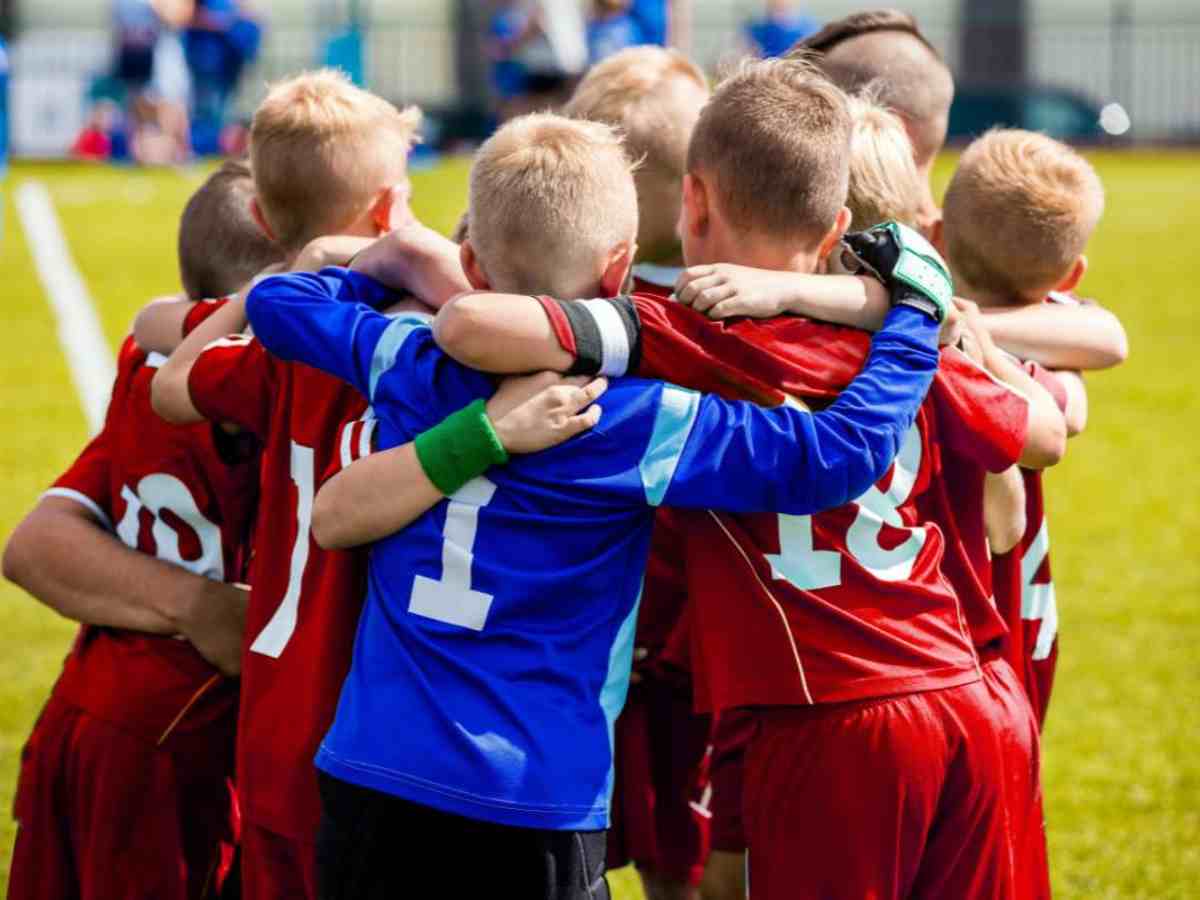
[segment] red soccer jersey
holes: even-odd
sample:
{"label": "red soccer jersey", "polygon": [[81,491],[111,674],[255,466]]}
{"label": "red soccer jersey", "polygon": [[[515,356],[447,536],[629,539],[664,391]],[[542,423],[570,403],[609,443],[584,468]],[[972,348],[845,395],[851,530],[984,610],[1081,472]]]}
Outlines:
{"label": "red soccer jersey", "polygon": [[[1057,634],[1058,618],[1054,585],[1051,577],[1048,528],[1041,470],[1022,469],[1026,500],[1026,530],[1018,544],[1008,553],[996,556],[992,562],[997,607],[1007,623],[1011,638],[1007,645],[1007,658],[1025,686],[1040,724],[1044,722],[1057,662]],[[1049,391],[1064,412],[1067,405],[1067,395],[1061,381],[1052,373],[1033,363],[1026,363],[1027,372]]]}
{"label": "red soccer jersey", "polygon": [[[954,520],[953,497],[940,488],[947,450],[999,472],[1016,461],[1024,442],[1028,411],[1024,398],[997,382],[956,351],[944,352],[943,365],[891,472],[857,502],[813,516],[688,514],[687,566],[697,703],[703,711],[746,705],[834,702],[961,684],[978,677],[967,613],[943,569],[946,535],[941,523]],[[650,296],[634,297],[643,326],[641,374],[727,395],[778,403],[784,394],[824,401],[836,395],[862,367],[870,340],[864,333],[799,318],[718,323]]]}
{"label": "red soccer jersey", "polygon": [[326,472],[369,452],[371,419],[365,398],[344,383],[311,367],[280,361],[247,336],[232,336],[212,343],[196,360],[188,380],[193,403],[209,420],[234,423],[258,436],[263,445],[260,481],[260,513],[256,524],[238,736],[238,778],[242,810],[247,820],[284,837],[313,841],[321,813],[312,758],[333,717],[342,683],[349,667],[355,632],[365,590],[366,554],[324,551],[310,536],[311,507],[318,481]]}
{"label": "red soccer jersey", "polygon": [[[256,499],[257,455],[241,441],[216,433],[210,425],[176,426],[161,420],[150,407],[150,383],[163,357],[143,352],[130,336],[120,350],[117,375],[104,429],[47,494],[70,497],[85,504],[113,527],[119,539],[128,546],[207,577],[228,581],[243,581],[248,532]],[[161,743],[168,734],[197,732],[220,721],[229,726],[237,705],[237,683],[223,678],[186,641],[118,629],[82,627],[55,691],[70,704]]]}

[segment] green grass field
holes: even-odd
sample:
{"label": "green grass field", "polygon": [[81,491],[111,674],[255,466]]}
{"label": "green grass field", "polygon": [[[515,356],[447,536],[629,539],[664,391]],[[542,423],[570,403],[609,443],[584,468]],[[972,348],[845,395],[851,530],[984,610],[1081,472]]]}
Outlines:
{"label": "green grass field", "polygon": [[[1089,431],[1074,443],[1070,457],[1048,478],[1054,563],[1062,622],[1061,663],[1045,738],[1045,781],[1055,888],[1061,898],[1188,898],[1200,896],[1200,603],[1200,515],[1195,438],[1200,412],[1200,353],[1194,346],[1200,321],[1193,294],[1200,282],[1200,155],[1131,153],[1094,157],[1108,188],[1108,211],[1091,248],[1092,269],[1082,288],[1120,313],[1130,334],[1133,355],[1124,368],[1090,378],[1092,409]],[[0,271],[6,306],[0,360],[0,481],[0,538],[6,536],[44,488],[77,453],[85,438],[84,420],[57,341],[55,326],[9,197],[15,183],[34,177],[50,187],[72,251],[101,313],[107,338],[115,348],[145,300],[177,289],[174,249],[177,216],[203,172],[142,172],[106,168],[17,165],[5,185]],[[19,753],[68,647],[73,628],[7,583],[0,586],[4,625],[0,630],[0,881],[6,885],[13,830],[9,815]],[[455,160],[414,176],[417,212],[432,224],[448,232],[465,204],[466,163]],[[622,871],[613,877],[618,899],[639,897],[635,876]],[[943,182],[953,161],[946,159],[939,173]]]}

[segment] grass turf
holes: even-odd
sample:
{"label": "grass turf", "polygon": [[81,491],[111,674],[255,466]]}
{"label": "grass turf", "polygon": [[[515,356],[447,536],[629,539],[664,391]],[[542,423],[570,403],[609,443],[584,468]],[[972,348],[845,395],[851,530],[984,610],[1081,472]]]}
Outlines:
{"label": "grass turf", "polygon": [[[1195,453],[1189,437],[1200,414],[1200,357],[1193,348],[1198,318],[1191,292],[1200,281],[1200,191],[1194,179],[1200,156],[1184,153],[1096,154],[1095,160],[1108,189],[1108,212],[1090,248],[1092,267],[1082,289],[1119,312],[1129,332],[1134,353],[1124,368],[1089,378],[1092,409],[1088,432],[1075,442],[1068,460],[1048,477],[1053,555],[1063,632],[1058,682],[1045,737],[1045,778],[1055,890],[1061,898],[1185,898],[1200,894],[1200,689],[1200,610],[1200,554],[1191,543],[1200,532]],[[148,172],[100,167],[15,165],[4,191],[0,276],[7,299],[4,355],[0,356],[0,473],[7,488],[0,500],[0,536],[6,537],[45,486],[75,457],[85,438],[84,422],[55,336],[55,327],[9,197],[17,181],[37,177],[49,186],[77,262],[100,310],[107,337],[114,348],[146,299],[177,290],[174,245],[178,212],[204,171]],[[10,809],[20,751],[68,646],[74,628],[5,582],[0,587],[5,617],[0,656],[0,811]],[[466,162],[454,159],[413,175],[417,214],[445,232],[453,227],[465,202]],[[14,824],[0,814],[0,888],[6,884]],[[636,877],[627,870],[612,875],[617,900],[640,897]],[[947,157],[937,171],[943,184],[954,161]]]}

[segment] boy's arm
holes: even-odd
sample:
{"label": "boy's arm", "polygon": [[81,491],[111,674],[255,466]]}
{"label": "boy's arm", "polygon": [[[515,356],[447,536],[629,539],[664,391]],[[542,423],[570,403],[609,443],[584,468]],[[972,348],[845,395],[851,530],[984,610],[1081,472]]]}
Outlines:
{"label": "boy's arm", "polygon": [[737,512],[767,511],[803,515],[838,506],[860,495],[886,473],[912,424],[938,366],[937,338],[939,325],[929,313],[900,306],[890,313],[884,327],[875,337],[866,366],[829,409],[813,414],[784,406],[766,410],[746,402],[733,403],[667,386],[646,457],[639,468],[650,504],[719,509]]}
{"label": "boy's arm", "polygon": [[1017,463],[1026,468],[1041,469],[1057,464],[1066,453],[1067,425],[1059,405],[1050,392],[1025,371],[1009,354],[997,347],[991,339],[989,330],[982,320],[980,311],[974,303],[956,298],[955,303],[964,317],[966,328],[963,338],[969,355],[974,356],[996,379],[1005,383],[1024,396],[1028,403],[1028,423],[1024,445]]}
{"label": "boy's arm", "polygon": [[1053,373],[1061,385],[1066,395],[1066,406],[1064,412],[1068,438],[1076,436],[1084,431],[1087,424],[1089,408],[1086,386],[1080,371],[1061,370]]}
{"label": "boy's arm", "polygon": [[328,269],[318,274],[298,273],[271,276],[258,282],[247,298],[245,308],[256,337],[266,349],[281,359],[298,361],[320,369],[348,383],[373,400],[377,380],[392,364],[408,333],[428,319],[411,315],[388,318],[374,308],[397,298],[393,292],[368,277],[343,269]]}
{"label": "boy's arm", "polygon": [[168,355],[177,347],[183,337],[184,325],[191,310],[196,306],[196,302],[182,295],[166,297],[154,300],[137,313],[133,325],[133,335],[138,346],[148,353],[155,352]]}
{"label": "boy's arm", "polygon": [[115,539],[97,514],[74,499],[53,495],[44,497],[11,534],[2,558],[4,576],[65,618],[85,624],[122,628],[162,635],[181,634],[188,638],[202,655],[228,675],[238,673],[246,597],[243,590],[234,585],[211,580],[132,549]]}
{"label": "boy's arm", "polygon": [[1124,362],[1129,352],[1127,335],[1118,318],[1111,312],[1095,304],[1040,303],[1026,306],[983,309],[983,316],[992,339],[1004,349],[1022,359],[1032,360],[1052,369],[1093,370],[1110,368]]}
{"label": "boy's arm", "polygon": [[501,374],[510,374],[544,370],[559,372],[570,372],[576,361],[576,356],[564,349],[540,300],[532,296],[476,292],[460,295],[441,308],[434,320],[433,333],[440,348],[459,363],[478,370]]}
{"label": "boy's arm", "polygon": [[[418,444],[428,453],[437,451],[428,441],[419,440],[359,459],[330,479],[320,488],[314,503],[312,523],[313,538],[325,549],[343,549],[375,541],[396,533],[453,492],[453,485],[436,485],[423,466]],[[607,386],[605,379],[564,379],[551,373],[506,380],[485,406],[496,437],[507,453],[531,453],[554,446],[594,426],[600,416],[600,407],[591,405]],[[470,471],[459,474],[459,478],[483,474],[486,458]]]}
{"label": "boy's arm", "polygon": [[848,275],[824,275],[764,270],[729,264],[690,267],[681,273],[675,287],[675,295],[679,302],[715,319],[743,316],[766,318],[789,313],[875,332],[881,327],[891,305],[887,288],[873,277]]}
{"label": "boy's arm", "polygon": [[993,555],[1008,553],[1018,544],[1025,532],[1027,523],[1024,481],[1018,466],[1011,466],[1001,474],[987,473],[985,480],[984,501],[984,519],[989,547]]}
{"label": "boy's arm", "polygon": [[435,309],[440,309],[454,297],[472,288],[462,270],[459,245],[413,219],[409,224],[390,232],[361,250],[346,264],[353,271],[366,275],[395,291],[408,291]]}

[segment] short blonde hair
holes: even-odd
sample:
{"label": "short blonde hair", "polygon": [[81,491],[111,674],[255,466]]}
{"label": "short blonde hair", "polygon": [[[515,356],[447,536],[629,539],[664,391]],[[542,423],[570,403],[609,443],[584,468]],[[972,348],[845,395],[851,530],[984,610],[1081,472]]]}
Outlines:
{"label": "short blonde hair", "polygon": [[810,65],[800,60],[771,59],[744,63],[717,88],[697,123],[689,150],[688,168],[691,173],[704,173],[714,179],[719,204],[733,226],[756,233],[818,240],[833,226],[847,196],[851,123],[845,95]]}
{"label": "short blonde hair", "polygon": [[900,118],[874,101],[870,94],[848,97],[848,105],[853,124],[851,135],[849,184],[846,204],[852,212],[852,230],[863,230],[885,221],[894,220],[914,227],[922,206],[924,188],[913,157],[911,142]]}
{"label": "short blonde hair", "polygon": [[414,142],[422,115],[414,106],[401,111],[383,99],[357,87],[338,71],[327,69],[305,73],[273,84],[255,113],[250,132],[250,155],[259,205],[280,246],[292,252],[320,234],[336,233],[362,214],[376,193],[404,179],[408,152]]}
{"label": "short blonde hair", "polygon": [[641,249],[654,251],[648,244],[674,240],[691,135],[709,88],[703,73],[693,61],[677,50],[648,45],[624,49],[590,68],[563,111],[568,116],[607,123],[621,130],[628,154],[639,163],[634,177],[638,193]]}
{"label": "short blonde hair", "polygon": [[1071,147],[1038,133],[1014,129],[996,130],[984,134],[965,150],[945,195],[943,215],[948,260],[957,277],[974,288],[1018,295],[1051,288],[1067,274],[1084,249],[1104,210],[1103,186],[1093,167]]}
{"label": "short blonde hair", "polygon": [[563,110],[564,116],[608,123],[621,130],[628,153],[640,162],[639,176],[651,172],[681,179],[686,170],[687,150],[695,120],[675,103],[668,87],[676,78],[691,83],[707,94],[708,84],[700,68],[679,50],[647,45],[625,49],[602,61],[588,71]]}
{"label": "short blonde hair", "polygon": [[480,147],[470,174],[468,239],[494,288],[523,293],[547,293],[567,299],[577,299],[576,290],[591,290],[598,262],[620,243],[632,241],[637,229],[637,203],[631,164],[618,133],[610,126],[539,112],[511,120]]}

